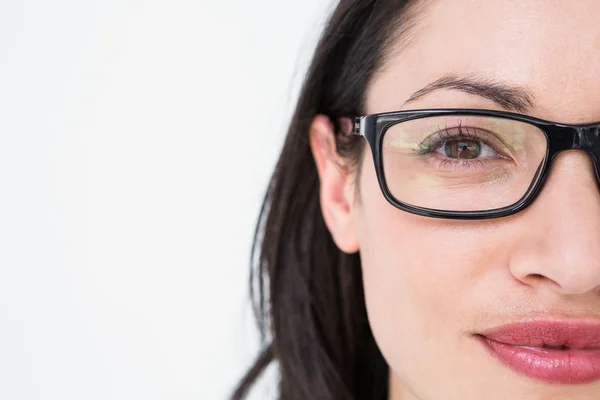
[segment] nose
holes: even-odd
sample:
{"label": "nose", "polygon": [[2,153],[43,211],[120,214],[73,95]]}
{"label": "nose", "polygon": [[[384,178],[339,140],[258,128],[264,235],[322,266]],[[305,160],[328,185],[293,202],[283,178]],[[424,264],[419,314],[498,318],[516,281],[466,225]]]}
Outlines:
{"label": "nose", "polygon": [[519,234],[515,236],[514,249],[510,257],[510,271],[515,278],[531,286],[549,288],[556,292],[569,295],[600,291],[600,194],[592,159],[588,153],[578,150],[570,150],[559,153],[552,162],[552,169],[542,190],[538,197],[525,212]]}

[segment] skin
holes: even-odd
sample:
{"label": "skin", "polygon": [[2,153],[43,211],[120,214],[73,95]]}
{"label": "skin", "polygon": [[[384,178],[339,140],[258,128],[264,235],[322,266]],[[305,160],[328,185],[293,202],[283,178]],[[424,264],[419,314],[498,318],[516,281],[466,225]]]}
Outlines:
{"label": "skin", "polygon": [[[315,117],[309,136],[321,181],[321,203],[325,221],[338,247],[347,254],[360,251],[368,315],[377,342],[390,367],[390,400],[515,399],[600,399],[600,382],[583,385],[553,385],[518,374],[495,360],[471,335],[495,326],[536,318],[569,320],[574,318],[600,320],[600,199],[589,155],[576,151],[563,152],[554,160],[551,174],[541,194],[529,208],[512,216],[494,220],[474,221],[441,220],[413,215],[394,208],[384,198],[377,182],[372,157],[368,151],[359,171],[338,167],[343,160],[334,152],[332,125],[324,115]],[[600,23],[600,2],[593,0],[564,1],[560,0],[442,0],[428,2],[407,46],[393,51],[392,56],[373,80],[366,94],[367,114],[407,109],[459,107],[504,110],[498,104],[479,96],[452,89],[439,89],[406,103],[414,93],[443,76],[473,74],[527,89],[533,96],[533,105],[526,114],[563,123],[584,123],[600,121]]]}

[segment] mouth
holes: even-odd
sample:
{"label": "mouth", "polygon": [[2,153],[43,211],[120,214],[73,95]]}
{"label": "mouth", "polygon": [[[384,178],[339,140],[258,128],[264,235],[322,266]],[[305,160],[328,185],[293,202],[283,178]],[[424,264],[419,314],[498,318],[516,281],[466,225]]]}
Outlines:
{"label": "mouth", "polygon": [[581,322],[533,321],[529,322],[506,325],[494,328],[474,336],[488,351],[493,356],[514,371],[533,379],[555,384],[581,384],[600,380],[600,323]]}

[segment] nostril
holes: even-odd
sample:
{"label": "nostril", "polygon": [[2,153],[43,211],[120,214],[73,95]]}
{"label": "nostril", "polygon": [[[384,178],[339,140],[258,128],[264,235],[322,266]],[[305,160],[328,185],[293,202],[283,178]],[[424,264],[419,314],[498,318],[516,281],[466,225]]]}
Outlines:
{"label": "nostril", "polygon": [[529,274],[528,279],[534,282],[539,282],[549,280],[549,278],[541,274],[537,273],[532,273],[534,274]]}
{"label": "nostril", "polygon": [[548,285],[554,288],[559,288],[562,286],[558,282],[552,279],[548,276],[543,274],[537,273],[531,273],[524,277],[523,282],[529,285],[534,286],[544,285]]}

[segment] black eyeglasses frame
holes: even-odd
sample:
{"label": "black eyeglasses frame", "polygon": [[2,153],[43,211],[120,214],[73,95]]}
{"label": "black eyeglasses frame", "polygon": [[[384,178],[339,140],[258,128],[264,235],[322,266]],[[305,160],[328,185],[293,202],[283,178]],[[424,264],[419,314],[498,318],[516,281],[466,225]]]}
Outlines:
{"label": "black eyeglasses frame", "polygon": [[[410,213],[428,217],[463,220],[476,220],[498,218],[508,216],[523,210],[533,202],[540,192],[549,175],[553,159],[562,151],[569,150],[583,150],[592,156],[598,186],[600,183],[600,122],[588,124],[576,125],[558,123],[516,113],[492,110],[478,109],[421,109],[417,110],[398,111],[351,117],[354,122],[352,134],[362,136],[366,139],[371,149],[378,181],[384,196],[389,203],[402,210]],[[475,211],[445,211],[419,207],[404,203],[395,198],[388,189],[384,174],[381,149],[384,135],[389,128],[396,124],[415,119],[440,116],[461,116],[485,116],[519,121],[533,125],[543,132],[547,141],[547,151],[544,159],[540,166],[542,172],[538,179],[533,181],[532,185],[524,196],[515,204],[505,207],[491,210]]]}

